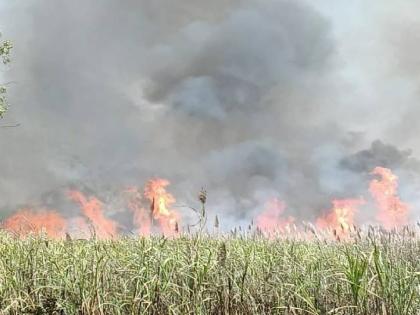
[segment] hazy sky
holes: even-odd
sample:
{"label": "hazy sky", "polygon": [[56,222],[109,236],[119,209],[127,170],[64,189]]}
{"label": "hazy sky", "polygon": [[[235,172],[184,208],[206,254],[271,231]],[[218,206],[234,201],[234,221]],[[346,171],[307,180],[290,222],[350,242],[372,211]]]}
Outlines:
{"label": "hazy sky", "polygon": [[3,124],[21,122],[20,128],[1,130],[2,164],[0,182],[0,207],[6,209],[32,202],[44,203],[46,194],[74,185],[91,189],[104,197],[126,185],[143,184],[151,176],[168,177],[172,182],[174,191],[182,202],[193,202],[197,190],[204,186],[209,190],[212,209],[236,222],[249,219],[269,197],[276,196],[285,200],[294,215],[310,219],[328,206],[331,198],[357,197],[367,189],[368,167],[375,164],[392,167],[405,183],[402,187],[403,196],[417,203],[419,141],[418,140],[420,109],[418,105],[420,64],[419,21],[416,13],[420,8],[417,1],[297,1],[249,0],[182,1],[149,0],[133,1],[0,1],[0,27],[3,37],[14,41],[13,62],[2,75],[3,81],[11,81],[9,97],[12,107]]}

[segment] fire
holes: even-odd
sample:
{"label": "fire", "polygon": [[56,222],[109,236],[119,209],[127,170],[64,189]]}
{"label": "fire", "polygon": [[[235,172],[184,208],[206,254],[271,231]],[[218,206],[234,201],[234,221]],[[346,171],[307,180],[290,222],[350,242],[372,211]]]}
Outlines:
{"label": "fire", "polygon": [[157,223],[159,227],[161,232],[165,235],[173,235],[177,233],[179,216],[177,212],[171,209],[176,200],[173,195],[167,192],[166,187],[171,183],[167,180],[158,178],[149,181],[146,186],[144,192],[144,196],[148,199],[151,204],[150,208],[151,214],[151,225],[153,226]]}
{"label": "fire", "polygon": [[[32,232],[37,233],[43,231],[51,238],[63,238],[68,232],[70,236],[88,237],[91,235],[101,239],[112,238],[118,236],[118,223],[106,217],[103,210],[104,206],[102,202],[97,198],[93,196],[87,196],[76,190],[68,192],[69,198],[80,206],[82,211],[81,215],[65,219],[56,212],[47,210],[36,212],[27,209],[21,210],[6,219],[1,226],[6,230],[23,237],[26,236]],[[145,236],[155,232],[169,236],[178,233],[179,214],[175,211],[172,208],[176,200],[173,195],[166,191],[169,181],[162,179],[153,179],[148,182],[144,189],[145,190],[134,187],[123,192],[129,196],[128,203],[128,208],[133,212],[133,222],[137,229],[139,235]]]}
{"label": "fire", "polygon": [[131,187],[125,191],[128,196],[128,207],[133,213],[133,223],[136,228],[139,235],[146,236],[150,235],[151,231],[151,226],[152,222],[151,213],[144,208],[142,204],[143,196],[143,192],[136,187]]}
{"label": "fire", "polygon": [[343,236],[349,233],[351,228],[354,224],[354,218],[355,214],[358,210],[358,207],[364,204],[366,202],[362,199],[342,199],[340,200],[332,200],[333,207],[328,214],[322,217],[318,218],[316,223],[317,227],[322,229],[329,228],[335,230],[338,236]]}
{"label": "fire", "polygon": [[267,202],[263,211],[260,215],[257,216],[256,220],[256,224],[259,229],[265,234],[269,234],[277,232],[282,231],[289,226],[294,223],[294,218],[289,216],[290,217],[284,218],[283,215],[284,211],[287,205],[282,201],[276,198],[273,198]]}
{"label": "fire", "polygon": [[29,209],[22,209],[5,220],[2,225],[2,228],[20,237],[24,237],[31,233],[37,234],[42,232],[51,238],[59,238],[63,237],[66,230],[66,220],[57,213],[58,212],[43,210],[44,211],[35,212]]}
{"label": "fire", "polygon": [[[1,224],[2,228],[21,237],[34,233],[44,232],[49,238],[63,238],[67,232],[73,235],[72,228],[77,226],[77,231],[88,237],[93,234],[97,237],[103,239],[117,237],[119,226],[117,222],[105,216],[103,209],[104,205],[99,199],[93,196],[85,196],[82,192],[74,190],[69,192],[69,197],[80,206],[82,211],[81,215],[64,219],[57,211],[22,209],[9,217]],[[133,215],[133,224],[136,228],[139,235],[147,236],[157,232],[168,236],[176,235],[179,231],[178,225],[180,217],[179,213],[173,209],[176,199],[167,189],[170,183],[165,179],[157,178],[148,181],[144,188],[133,187],[124,191],[127,204]],[[400,200],[398,193],[398,178],[388,168],[376,167],[371,174],[379,177],[370,181],[369,190],[378,208],[377,218],[383,227],[390,229],[403,226],[408,224],[409,206]],[[354,224],[356,215],[360,206],[366,203],[363,198],[357,199],[341,199],[332,201],[332,209],[326,214],[316,220],[317,227],[321,229],[332,229],[338,237],[348,236]],[[256,225],[264,234],[269,235],[276,232],[288,232],[288,228],[296,221],[292,216],[284,216],[286,204],[277,198],[273,198],[267,202],[263,210],[256,218]]]}
{"label": "fire", "polygon": [[397,192],[398,186],[398,180],[397,176],[393,174],[391,170],[383,167],[376,167],[371,174],[380,176],[380,179],[374,179],[370,182],[369,189],[379,209],[377,216],[378,221],[387,229],[390,229],[405,226],[408,222],[408,218],[409,206],[400,200]]}
{"label": "fire", "polygon": [[102,210],[103,204],[95,197],[87,198],[84,194],[79,191],[70,191],[69,194],[70,198],[81,206],[84,215],[90,222],[94,230],[96,236],[101,239],[111,238],[117,235],[117,223],[114,221],[105,217]]}

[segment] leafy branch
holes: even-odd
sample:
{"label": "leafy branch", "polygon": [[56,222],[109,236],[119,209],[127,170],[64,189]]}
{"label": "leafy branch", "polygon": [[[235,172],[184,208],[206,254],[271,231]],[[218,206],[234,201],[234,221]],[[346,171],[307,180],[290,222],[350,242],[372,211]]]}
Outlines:
{"label": "leafy branch", "polygon": [[[3,64],[8,64],[10,61],[10,52],[13,47],[12,43],[9,41],[4,41],[0,43],[0,59],[2,60]],[[6,94],[7,90],[5,86],[4,85],[0,85],[0,118],[2,118],[6,112],[8,108],[8,102],[7,104]]]}

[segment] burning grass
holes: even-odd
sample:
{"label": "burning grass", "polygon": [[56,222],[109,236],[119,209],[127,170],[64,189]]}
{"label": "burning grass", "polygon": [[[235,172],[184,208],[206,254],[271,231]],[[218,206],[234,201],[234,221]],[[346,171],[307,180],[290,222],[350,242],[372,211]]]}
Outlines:
{"label": "burning grass", "polygon": [[[144,188],[132,187],[124,191],[126,205],[133,218],[134,231],[130,237],[120,232],[121,225],[106,214],[107,205],[94,196],[87,196],[79,191],[70,191],[67,196],[80,209],[80,213],[71,219],[62,217],[57,211],[22,209],[3,221],[0,236],[0,314],[278,314],[362,314],[407,315],[420,314],[420,237],[418,229],[407,227],[410,207],[399,198],[397,177],[388,169],[375,167],[369,189],[377,210],[377,222],[381,227],[356,228],[359,210],[366,202],[366,198],[333,200],[332,207],[315,221],[315,225],[296,222],[295,218],[285,215],[286,203],[276,198],[268,201],[247,231],[236,230],[228,235],[220,234],[218,217],[216,215],[212,235],[207,234],[206,190],[202,190],[199,195],[200,209],[191,208],[199,218],[198,222],[185,229],[180,228],[181,214],[174,209],[176,198],[166,190],[170,182],[163,179],[151,179]],[[75,223],[88,239],[79,240],[67,229]]]}
{"label": "burning grass", "polygon": [[[81,215],[71,218],[64,218],[56,211],[25,209],[18,211],[0,224],[2,228],[20,237],[24,237],[31,233],[38,233],[44,230],[50,238],[62,238],[69,233],[69,229],[73,226],[77,226],[77,233],[83,235],[90,235],[94,234],[94,238],[107,239],[118,238],[121,234],[122,225],[107,216],[104,210],[105,204],[94,196],[87,196],[80,191],[73,190],[68,192],[68,198],[81,208]],[[161,234],[168,236],[177,236],[181,231],[180,224],[183,215],[174,209],[176,199],[167,189],[170,181],[160,178],[156,178],[148,181],[143,190],[138,187],[131,187],[123,191],[126,206],[131,215],[135,234],[142,236]],[[376,220],[384,228],[388,230],[399,228],[409,224],[410,206],[399,199],[398,191],[398,179],[391,170],[381,167],[377,167],[371,172],[378,177],[370,181],[369,189],[377,211]],[[333,207],[316,219],[315,223],[319,229],[334,230],[337,237],[341,239],[348,236],[353,226],[358,223],[355,219],[358,214],[360,207],[367,203],[363,196],[357,199],[336,199],[332,200]],[[266,236],[278,232],[287,232],[292,227],[296,227],[295,218],[291,216],[285,217],[286,202],[273,197],[255,218],[257,228]],[[207,222],[207,218],[205,206],[207,197],[206,192],[203,188],[198,197],[201,204],[201,209],[189,208],[194,211],[199,218],[199,222],[195,224],[187,223],[186,228],[187,233],[193,227],[199,225],[199,231],[203,231]]]}
{"label": "burning grass", "polygon": [[313,240],[304,240],[280,238],[268,239],[257,233],[214,237],[202,234],[186,235],[170,239],[163,237],[142,237],[101,240],[51,240],[41,237],[13,238],[7,233],[0,234],[0,307],[2,314],[394,314],[419,315],[420,302],[420,243],[417,230],[402,229],[399,233],[370,228],[367,232],[358,231],[346,242],[328,241],[313,233]]}

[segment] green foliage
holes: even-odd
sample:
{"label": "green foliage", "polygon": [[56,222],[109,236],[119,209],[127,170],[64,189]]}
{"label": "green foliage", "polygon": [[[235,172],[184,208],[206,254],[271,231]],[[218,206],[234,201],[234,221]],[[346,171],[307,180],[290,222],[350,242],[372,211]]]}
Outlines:
{"label": "green foliage", "polygon": [[355,246],[353,249],[347,248],[345,250],[346,263],[344,267],[344,273],[347,280],[350,286],[353,298],[354,305],[358,305],[360,300],[361,294],[364,292],[361,292],[364,287],[363,283],[364,277],[366,273],[368,265],[368,259],[364,253],[359,248]]}
{"label": "green foliage", "polygon": [[6,95],[6,88],[4,86],[0,86],[0,118],[2,118],[7,110],[7,107],[8,109],[5,93]]}
{"label": "green foliage", "polygon": [[[10,52],[12,48],[13,47],[11,42],[9,41],[4,41],[0,43],[0,57],[2,60],[3,64],[6,64],[10,62]],[[2,118],[7,110],[8,106],[6,98],[6,90],[5,86],[0,85],[0,118]]]}
{"label": "green foliage", "polygon": [[0,232],[0,314],[225,314],[394,314],[415,315],[420,308],[420,262],[419,258],[420,243],[418,238],[401,238],[397,235],[383,238],[353,240],[346,242],[311,240],[306,241],[281,239],[268,240],[257,235],[231,237],[227,236],[185,235],[175,239],[161,237],[141,238],[123,238],[115,240],[48,240],[42,237],[30,237],[20,240]]}

